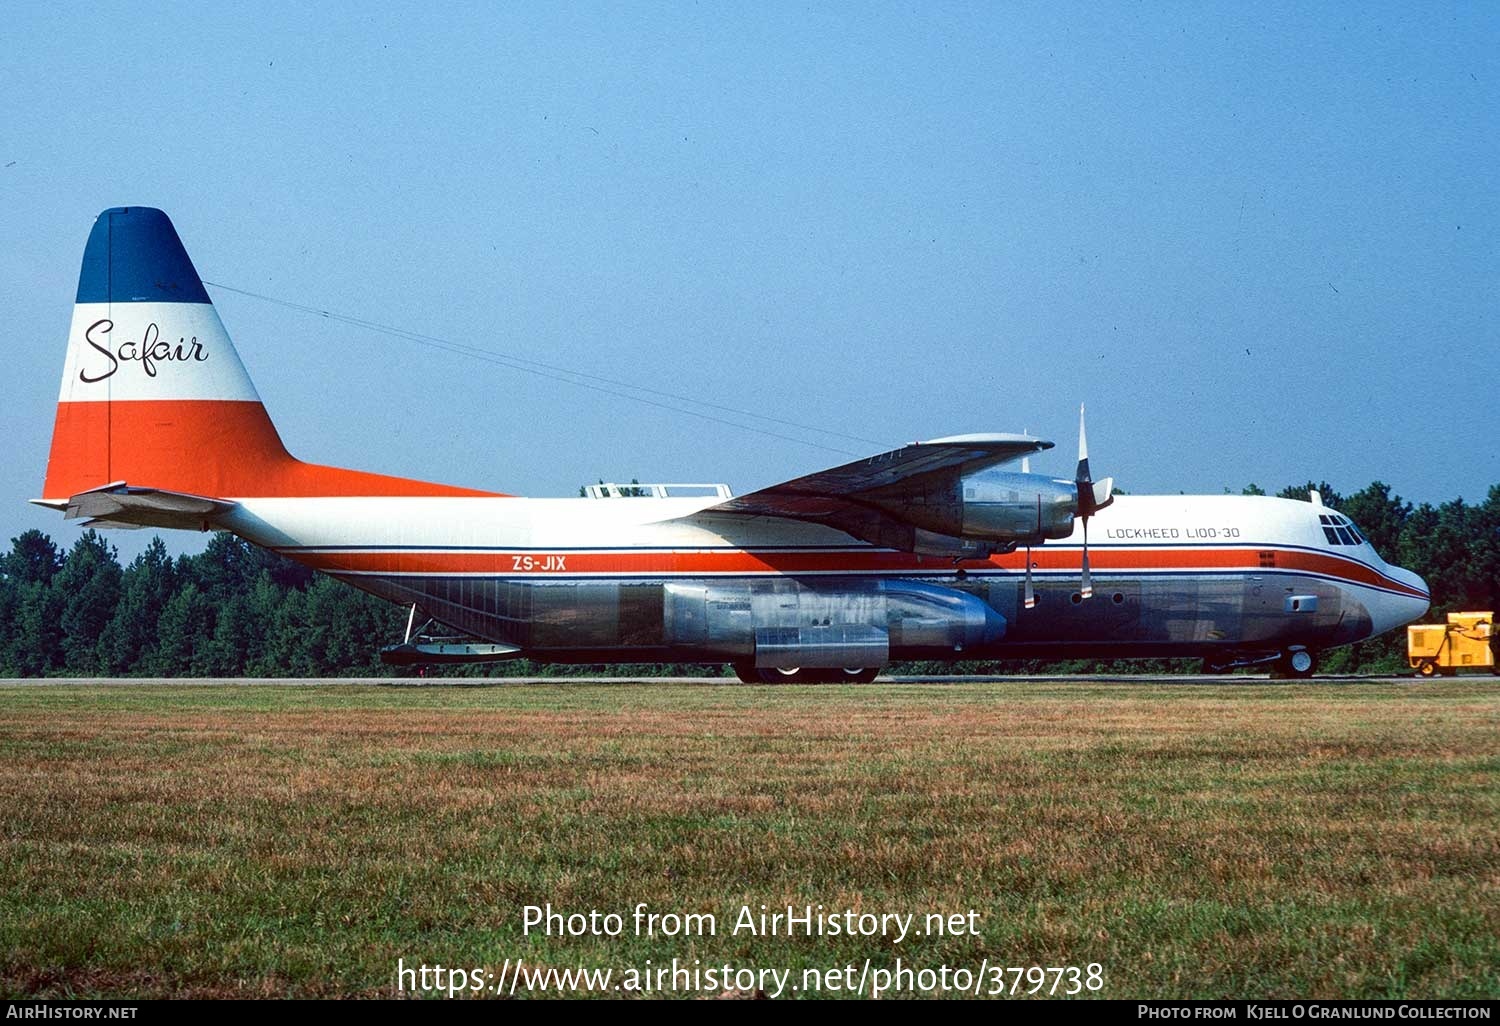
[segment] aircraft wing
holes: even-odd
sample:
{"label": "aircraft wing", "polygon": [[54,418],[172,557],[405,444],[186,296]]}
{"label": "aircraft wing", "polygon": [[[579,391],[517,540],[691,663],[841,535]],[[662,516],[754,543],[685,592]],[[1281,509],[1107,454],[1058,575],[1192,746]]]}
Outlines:
{"label": "aircraft wing", "polygon": [[65,501],[51,502],[31,500],[36,504],[63,511],[66,519],[87,518],[84,527],[132,529],[151,527],[206,530],[213,520],[235,507],[236,502],[151,488],[131,487],[121,481],[74,495]]}
{"label": "aircraft wing", "polygon": [[974,545],[956,539],[935,537],[888,511],[893,503],[922,502],[925,495],[949,491],[960,477],[1053,447],[1053,442],[1015,434],[972,434],[921,442],[741,495],[700,511],[696,516],[728,515],[777,517],[826,524],[872,544],[914,552],[936,544],[941,551],[965,552]]}

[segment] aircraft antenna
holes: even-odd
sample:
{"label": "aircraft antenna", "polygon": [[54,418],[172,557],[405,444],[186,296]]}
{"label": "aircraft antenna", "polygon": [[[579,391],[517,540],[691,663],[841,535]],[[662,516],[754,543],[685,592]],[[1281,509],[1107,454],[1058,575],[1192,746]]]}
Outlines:
{"label": "aircraft antenna", "polygon": [[205,285],[304,313],[386,335],[560,382],[774,438],[855,457],[862,453],[720,418],[679,404],[687,404],[735,416],[884,448],[896,447],[889,443],[699,399],[629,382],[480,347],[379,322],[306,305],[225,284],[205,281]]}

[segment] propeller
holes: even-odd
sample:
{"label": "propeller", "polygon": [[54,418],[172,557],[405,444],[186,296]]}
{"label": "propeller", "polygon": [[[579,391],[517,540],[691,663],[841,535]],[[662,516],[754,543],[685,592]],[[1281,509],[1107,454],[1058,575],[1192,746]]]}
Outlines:
{"label": "propeller", "polygon": [[1089,517],[1112,502],[1113,478],[1107,478],[1097,483],[1092,480],[1088,457],[1084,405],[1080,403],[1079,452],[1075,481],[1077,496],[1076,514],[1082,522],[1083,542],[1080,595],[1084,600],[1092,597],[1092,590],[1088,546],[1088,521]]}

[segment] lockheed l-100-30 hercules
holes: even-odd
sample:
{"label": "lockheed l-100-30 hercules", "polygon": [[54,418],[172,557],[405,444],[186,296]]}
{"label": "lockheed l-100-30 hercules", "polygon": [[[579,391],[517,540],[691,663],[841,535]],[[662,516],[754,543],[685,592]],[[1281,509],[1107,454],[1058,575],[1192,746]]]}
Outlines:
{"label": "lockheed l-100-30 hercules", "polygon": [[1024,459],[1052,443],[1018,434],[966,434],[918,443],[738,496],[723,486],[594,486],[584,498],[536,499],[304,463],[288,454],[170,221],[160,210],[131,206],[101,213],[86,244],[41,503],[89,525],[224,530],[410,609],[406,640],[384,651],[392,663],[528,658],[538,661],[728,663],[746,680],[867,680],[892,661],[1041,657],[1197,657],[1218,668],[1262,662],[1299,677],[1313,673],[1319,651],[1356,642],[1415,620],[1429,607],[1421,577],[1385,563],[1345,517],[1320,502],[1239,496],[1120,496],[1090,472],[1080,412],[1078,467],[1072,480],[1031,473]]}

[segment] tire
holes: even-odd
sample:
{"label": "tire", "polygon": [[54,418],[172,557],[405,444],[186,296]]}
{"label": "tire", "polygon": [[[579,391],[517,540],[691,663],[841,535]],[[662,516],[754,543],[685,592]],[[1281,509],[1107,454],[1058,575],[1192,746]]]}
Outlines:
{"label": "tire", "polygon": [[733,664],[736,675],[741,682],[749,684],[787,684],[812,682],[811,672],[800,668],[792,668],[785,670],[772,667],[757,667],[751,662],[740,662]]}
{"label": "tire", "polygon": [[1284,653],[1277,664],[1278,669],[1287,677],[1295,679],[1309,679],[1315,674],[1317,667],[1317,656],[1313,651],[1306,649],[1295,649]]}
{"label": "tire", "polygon": [[1421,663],[1417,669],[1417,673],[1424,678],[1430,678],[1436,675],[1437,669],[1434,662],[1430,660],[1426,660]]}
{"label": "tire", "polygon": [[873,681],[881,668],[853,668],[831,669],[757,667],[751,662],[739,662],[732,665],[740,682],[756,684],[812,684],[835,683],[868,683]]}

